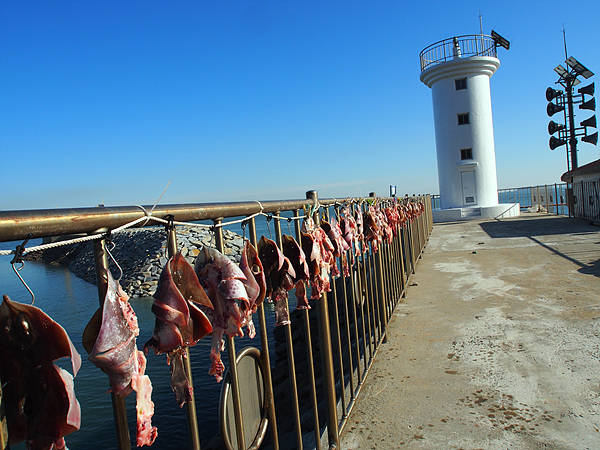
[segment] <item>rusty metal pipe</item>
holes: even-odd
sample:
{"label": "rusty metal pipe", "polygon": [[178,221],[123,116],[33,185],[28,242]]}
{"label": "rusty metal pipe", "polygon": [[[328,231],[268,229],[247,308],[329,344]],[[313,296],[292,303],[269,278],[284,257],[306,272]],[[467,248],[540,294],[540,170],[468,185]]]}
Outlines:
{"label": "rusty metal pipe", "polygon": [[407,238],[408,232],[406,227],[402,227],[402,246],[403,256],[402,260],[403,276],[403,298],[407,297],[406,296],[406,290],[408,282],[409,274],[409,257],[410,251],[408,247],[408,240]]}
{"label": "rusty metal pipe", "polygon": [[[350,330],[350,319],[348,309],[347,281],[342,269],[341,281],[342,289],[342,304],[346,327],[346,339],[348,347],[348,357],[350,389],[350,398],[354,398],[354,371],[352,357],[353,359],[352,350],[352,344]],[[345,251],[343,257],[340,258],[340,263],[343,267],[343,258],[345,256],[348,266],[350,261],[348,251]],[[342,373],[342,390],[345,395],[345,378]],[[337,216],[339,216],[339,207],[337,204],[334,208]],[[347,414],[350,408],[349,405],[344,410],[344,416]],[[353,268],[349,267],[350,271]],[[340,352],[340,359],[342,356]]]}
{"label": "rusty metal pipe", "polygon": [[[238,447],[239,450],[245,450],[245,445],[244,430],[239,387],[239,383],[237,369],[237,357],[234,338],[227,336],[227,345],[229,364],[228,372],[230,377],[232,393],[232,400],[233,402],[236,434]],[[215,236],[215,247],[219,252],[224,253],[224,247],[223,232],[222,228],[217,226],[221,223],[221,218],[217,218],[212,221],[215,226],[214,232]]]}
{"label": "rusty metal pipe", "polygon": [[[194,450],[200,450],[200,441],[194,390],[193,389],[193,380],[189,347],[185,347],[184,352],[184,370],[191,389],[191,400],[186,403],[186,412],[189,436],[190,438],[190,447]],[[175,226],[167,226],[167,257],[170,258],[174,256],[178,250]]]}
{"label": "rusty metal pipe", "polygon": [[[327,293],[324,292],[320,300],[318,300],[318,316],[320,347],[322,359],[322,365],[326,407],[327,415],[327,428],[328,432],[329,448],[339,448],[339,437],[337,413],[337,403],[334,376],[332,348],[330,329],[330,325],[327,298]],[[317,203],[318,199],[317,192],[313,190],[306,193],[307,199],[312,200]],[[318,227],[320,223],[318,212],[315,212],[313,219]]]}
{"label": "rusty metal pipe", "polygon": [[[318,408],[318,402],[316,388],[316,384],[314,363],[312,347],[312,336],[310,324],[310,314],[309,309],[304,309],[303,312],[304,327],[306,343],[307,361],[308,364],[309,380],[311,391],[311,401],[313,412],[313,420],[315,443],[315,448],[321,449],[320,426]],[[295,232],[297,241],[301,244],[301,228],[299,220],[295,220]],[[294,212],[294,217],[299,217],[299,211],[297,208]]]}
{"label": "rusty metal pipe", "polygon": [[359,266],[357,269],[357,279],[358,283],[355,292],[357,292],[357,305],[359,309],[359,314],[361,326],[362,336],[363,362],[363,374],[361,378],[361,383],[366,375],[366,368],[368,364],[368,359],[371,352],[370,343],[367,332],[367,328],[370,330],[368,317],[368,313],[366,299],[366,293],[364,296],[362,292],[366,292],[364,286],[366,283],[363,278],[364,270],[364,262],[356,260]]}
{"label": "rusty metal pipe", "polygon": [[395,269],[396,269],[396,256],[395,252],[396,246],[396,237],[394,236],[391,243],[387,248],[387,277],[386,284],[388,293],[388,297],[387,301],[388,309],[387,308],[388,320],[392,314],[395,307],[396,293],[396,281],[397,281]]}
{"label": "rusty metal pipe", "polygon": [[[273,388],[272,381],[267,327],[266,322],[264,302],[259,305],[258,309],[261,343],[261,359],[263,367],[263,374],[265,381],[265,399],[269,423],[271,429],[272,443],[273,450],[279,450],[279,443],[276,419],[276,413],[275,409]],[[256,225],[253,217],[249,222],[249,229],[250,241],[256,248],[258,241],[256,231]]]}
{"label": "rusty metal pipe", "polygon": [[[92,233],[101,228],[114,229],[146,216],[146,212],[152,211],[153,216],[163,218],[172,215],[175,221],[186,222],[209,220],[226,217],[245,216],[261,212],[272,213],[276,211],[298,209],[303,207],[307,202],[306,200],[286,200],[282,201],[211,203],[175,204],[152,206],[125,206],[28,210],[0,211],[0,242],[26,239],[31,234],[30,238],[36,238],[48,236],[59,236],[83,233]],[[321,199],[321,204],[333,204],[336,199]],[[151,220],[147,223],[141,222],[138,227],[146,225],[157,225]]]}
{"label": "rusty metal pipe", "polygon": [[[382,299],[380,287],[380,280],[377,268],[377,262],[381,254],[381,250],[384,245],[383,241],[382,241],[376,254],[373,250],[373,244],[371,244],[371,249],[368,260],[369,260],[369,268],[371,292],[371,296],[373,311],[373,324],[375,343],[375,347],[377,348],[382,338],[382,324],[380,307],[380,303]],[[368,195],[372,198],[376,198],[376,193],[372,192]]]}
{"label": "rusty metal pipe", "polygon": [[401,275],[400,264],[401,260],[400,241],[400,229],[399,225],[396,225],[396,236],[394,237],[392,255],[394,263],[393,266],[394,293],[394,310],[401,296]]}
{"label": "rusty metal pipe", "polygon": [[[290,379],[289,378],[290,384],[295,427],[298,450],[302,450],[303,447],[298,394],[297,387],[296,373],[294,355],[292,331],[291,330],[291,323],[284,326],[286,341],[286,349]],[[280,219],[276,218],[274,220],[274,226],[277,246],[282,250],[282,236]],[[286,292],[285,307],[289,314],[288,297]],[[274,213],[279,216],[279,210]]]}
{"label": "rusty metal pipe", "polygon": [[[106,239],[102,238],[93,242],[93,248],[97,285],[100,307],[102,309],[108,288],[107,272],[109,269],[108,255],[106,245]],[[117,445],[120,450],[124,450],[131,449],[131,445],[127,417],[126,407],[124,398],[115,395],[112,391],[111,396],[113,410],[113,414],[117,437]]]}
{"label": "rusty metal pipe", "polygon": [[[345,392],[344,373],[343,356],[342,352],[339,321],[338,299],[337,286],[337,280],[332,277],[331,279],[332,297],[333,301],[331,305],[333,309],[333,316],[331,320],[333,321],[333,329],[332,331],[333,343],[338,355],[338,368],[340,375],[340,391],[342,407],[342,413],[344,417],[346,413],[346,403]],[[325,208],[325,217],[329,222],[330,218],[329,209]],[[341,267],[341,257],[338,262],[334,260],[335,265],[339,262]],[[343,280],[343,273],[340,274]]]}
{"label": "rusty metal pipe", "polygon": [[383,279],[385,297],[384,300],[386,324],[386,328],[391,316],[394,294],[392,282],[392,277],[393,261],[391,257],[391,251],[393,244],[393,236],[392,238],[392,242],[386,245],[384,254],[382,255]]}
{"label": "rusty metal pipe", "polygon": [[374,295],[374,279],[373,266],[372,262],[373,256],[371,245],[367,245],[368,251],[365,260],[365,269],[367,274],[366,281],[366,285],[367,289],[366,293],[367,305],[367,312],[369,320],[369,337],[370,343],[373,347],[370,354],[371,360],[374,356],[374,350],[377,346],[378,336],[377,338],[378,329],[377,324],[376,303]]}
{"label": "rusty metal pipe", "polygon": [[361,256],[361,302],[362,314],[365,320],[366,327],[363,328],[365,340],[368,344],[369,354],[368,358],[365,350],[365,368],[368,364],[368,362],[373,356],[372,339],[371,316],[370,302],[369,297],[370,287],[369,278],[367,274],[368,259],[368,255],[370,252],[369,244],[363,241],[361,244],[362,249]]}
{"label": "rusty metal pipe", "polygon": [[386,333],[388,320],[386,311],[387,309],[385,300],[386,292],[384,288],[385,281],[384,280],[384,271],[383,260],[386,249],[387,243],[383,243],[379,252],[375,256],[375,262],[377,282],[379,312],[380,328],[380,338],[383,342],[387,342]]}
{"label": "rusty metal pipe", "polygon": [[[357,383],[361,383],[360,352],[360,341],[358,325],[359,325],[356,309],[356,294],[357,284],[359,279],[357,274],[358,272],[357,268],[358,264],[358,257],[355,257],[355,262],[352,268],[351,266],[350,297],[349,303],[351,308],[352,319],[354,324],[354,338],[356,357],[356,363]],[[356,394],[356,389],[353,387],[352,392],[353,399]],[[351,245],[350,252],[354,252],[354,247]],[[349,339],[349,345],[351,351],[352,345]],[[350,355],[350,359],[352,360],[352,355]]]}
{"label": "rusty metal pipe", "polygon": [[399,238],[398,234],[394,239],[392,250],[392,256],[393,260],[392,273],[393,295],[393,305],[392,309],[390,313],[390,318],[397,305],[400,298],[401,292],[401,277],[399,267],[400,257],[400,253],[398,249]]}
{"label": "rusty metal pipe", "polygon": [[409,251],[411,266],[410,271],[411,275],[415,273],[415,265],[416,261],[415,257],[415,253],[414,230],[414,222],[412,222],[408,225],[407,229],[408,231],[409,245],[410,253]]}

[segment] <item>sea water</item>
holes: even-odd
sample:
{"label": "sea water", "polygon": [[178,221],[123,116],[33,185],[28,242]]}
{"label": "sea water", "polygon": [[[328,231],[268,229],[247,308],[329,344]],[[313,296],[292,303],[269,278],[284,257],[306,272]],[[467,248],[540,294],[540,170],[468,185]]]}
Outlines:
{"label": "sea water", "polygon": [[[110,395],[106,392],[109,387],[107,376],[87,360],[87,354],[82,345],[82,332],[99,305],[97,287],[78,278],[64,267],[26,260],[20,274],[35,294],[35,304],[65,329],[82,357],[82,366],[75,379],[76,396],[81,406],[82,417],[80,430],[65,437],[70,450],[95,448],[110,449],[117,448],[117,442]],[[147,356],[147,372],[152,382],[153,388],[152,399],[155,405],[153,424],[158,427],[158,436],[152,448],[157,449],[189,448],[186,407],[179,409],[170,386],[170,374],[165,355],[154,355],[152,350]],[[201,444],[209,441],[217,434],[220,391],[223,383],[217,383],[213,376],[208,375],[210,364],[210,336],[207,336],[190,349],[194,388]],[[31,296],[15,274],[10,263],[12,256],[0,256],[0,294],[7,295],[13,300],[25,303],[31,303]],[[139,349],[151,337],[154,327],[155,317],[151,310],[152,298],[133,298],[129,301],[137,314],[140,331],[137,341]],[[135,395],[133,392],[126,400],[131,440],[135,447]],[[248,346],[260,347],[260,328],[256,314],[254,320],[257,331],[256,338],[235,338],[236,351]],[[268,226],[265,220],[257,220],[257,236],[274,237],[273,225]],[[275,321],[273,305],[265,303],[265,311],[270,340]],[[14,242],[0,243],[0,250],[13,249],[20,243]],[[242,235],[240,224],[225,227]],[[58,364],[71,372],[70,362],[66,359]],[[282,233],[294,235],[292,225],[290,233],[286,225],[282,222]],[[221,354],[224,364],[228,367],[227,348]],[[290,310],[295,306],[295,298],[290,291]],[[40,244],[40,240],[28,241],[28,248]],[[25,444],[17,444],[12,449],[23,449]]]}

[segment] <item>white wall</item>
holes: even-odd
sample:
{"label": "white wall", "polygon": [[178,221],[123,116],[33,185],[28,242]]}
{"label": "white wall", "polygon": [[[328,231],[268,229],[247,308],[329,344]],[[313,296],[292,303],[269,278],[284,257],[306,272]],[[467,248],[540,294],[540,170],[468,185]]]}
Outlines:
{"label": "white wall", "polygon": [[[465,205],[462,189],[461,172],[467,170],[475,170],[476,206],[493,206],[498,204],[494,139],[491,100],[489,79],[499,66],[499,59],[490,57],[468,57],[438,64],[429,68],[421,74],[421,80],[432,89],[440,195],[442,208],[457,208]],[[467,90],[455,90],[455,79],[467,77]],[[461,160],[460,149],[472,148],[473,160]],[[457,113],[469,113],[469,125],[458,125]]]}

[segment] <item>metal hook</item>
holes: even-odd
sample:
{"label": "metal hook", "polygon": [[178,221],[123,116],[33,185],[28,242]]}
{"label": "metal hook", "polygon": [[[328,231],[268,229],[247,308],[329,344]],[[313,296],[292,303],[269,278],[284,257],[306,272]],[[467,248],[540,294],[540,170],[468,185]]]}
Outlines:
{"label": "metal hook", "polygon": [[241,222],[241,226],[243,235],[242,234],[243,242],[245,242],[246,238],[245,239],[246,228],[248,224],[249,220],[250,219],[246,219]]}
{"label": "metal hook", "polygon": [[177,253],[177,235],[175,231],[175,218],[173,214],[168,214],[162,217],[166,222],[164,226],[166,236],[165,257],[168,259],[176,253]]}
{"label": "metal hook", "polygon": [[123,275],[123,271],[121,267],[116,260],[111,252],[117,246],[114,242],[109,240],[110,248],[107,245],[106,250],[108,255],[116,266],[119,271],[119,276],[115,279],[118,283],[121,279]]}
{"label": "metal hook", "polygon": [[210,229],[212,233],[210,243],[210,247],[216,249],[216,227],[214,224]]}
{"label": "metal hook", "polygon": [[287,223],[290,237],[291,235],[292,237],[291,226],[292,218],[287,218]]}
{"label": "metal hook", "polygon": [[[32,297],[31,305],[33,305],[35,301],[35,295],[33,292],[24,280],[18,271],[22,270],[25,264],[23,258],[23,254],[25,250],[25,246],[32,236],[32,235],[31,232],[22,244],[17,246],[15,251],[15,255],[11,262],[11,267],[12,265],[13,270]],[[21,263],[21,267],[17,269],[15,266],[16,263]]]}
{"label": "metal hook", "polygon": [[266,217],[267,228],[269,233],[269,238],[272,239],[270,227],[270,223],[273,218],[274,217],[270,214],[269,213]]}

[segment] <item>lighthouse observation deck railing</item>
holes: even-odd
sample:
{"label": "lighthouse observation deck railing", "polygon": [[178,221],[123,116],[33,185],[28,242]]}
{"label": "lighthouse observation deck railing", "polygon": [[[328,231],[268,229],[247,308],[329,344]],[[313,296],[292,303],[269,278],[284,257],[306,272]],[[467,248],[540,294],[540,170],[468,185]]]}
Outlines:
{"label": "lighthouse observation deck railing", "polygon": [[[432,228],[431,199],[428,195],[409,198],[347,199],[359,214],[366,213],[370,205],[377,207],[415,202],[424,206],[420,214],[395,227],[393,239],[379,243],[379,249],[368,243],[360,243],[358,255],[350,256],[353,248],[336,258],[341,268],[347,260],[350,275],[331,279],[331,291],[311,301],[311,308],[291,312],[291,323],[275,327],[267,325],[264,302],[258,307],[259,333],[252,346],[236,352],[234,338],[227,338],[224,361],[229,363],[221,401],[220,420],[222,440],[216,444],[212,440],[203,443],[202,448],[246,449],[251,448],[322,448],[327,441],[326,448],[339,448],[339,439],[381,344],[385,341],[387,324],[402,297]],[[257,245],[257,219],[273,222],[274,238],[280,247],[282,242],[281,223],[287,220],[290,234],[294,228],[296,239],[301,240],[300,214],[305,208],[311,212],[316,222],[340,215],[343,204],[335,199],[317,199],[316,191],[308,191],[306,199],[278,201],[160,205],[151,208],[133,206],[23,211],[0,211],[0,242],[56,236],[86,234],[93,239],[93,253],[98,285],[98,296],[102,305],[106,291],[106,272],[109,266],[107,245],[111,235],[128,225],[138,227],[164,225],[166,234],[165,257],[173,256],[178,250],[178,238],[183,232],[181,222],[211,221],[216,250],[224,252],[223,219],[243,216],[251,243]],[[189,447],[195,450],[201,449],[199,429],[209,414],[207,408],[217,409],[207,397],[201,400],[204,410],[197,414],[194,397],[186,406]],[[123,398],[112,395],[117,449],[131,449],[126,402]],[[181,429],[162,429],[155,445],[164,448],[182,447],[174,439],[185,433],[186,421],[181,417]],[[6,421],[0,422],[0,449],[7,448]],[[246,389],[252,386],[260,399],[247,403]],[[90,318],[97,306],[97,301],[85,298],[82,302],[89,302]],[[165,409],[156,399],[156,417]],[[191,375],[191,362],[188,354],[185,370]],[[216,437],[220,434],[212,424],[209,435]],[[254,362],[245,370],[249,355]],[[15,250],[23,252],[25,242]],[[270,335],[277,335],[273,344]],[[78,342],[82,336],[72,336]]]}
{"label": "lighthouse observation deck railing", "polygon": [[496,44],[493,38],[487,35],[464,35],[442,40],[430,45],[420,52],[420,60],[421,72],[434,65],[460,58],[465,58],[478,56],[497,57]]}

